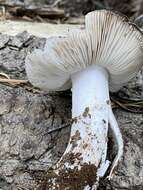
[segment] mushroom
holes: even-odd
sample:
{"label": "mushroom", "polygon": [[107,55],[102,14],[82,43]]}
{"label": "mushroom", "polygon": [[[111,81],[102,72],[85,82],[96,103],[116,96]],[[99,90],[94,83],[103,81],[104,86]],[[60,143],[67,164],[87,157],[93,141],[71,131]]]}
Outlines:
{"label": "mushroom", "polygon": [[33,85],[45,90],[57,91],[69,89],[72,85],[72,116],[73,122],[71,128],[71,133],[68,145],[63,155],[54,168],[54,173],[47,183],[49,190],[57,189],[62,190],[68,189],[81,190],[96,189],[99,178],[104,176],[110,164],[107,158],[108,127],[110,127],[113,132],[115,140],[118,146],[118,152],[111,166],[108,178],[111,178],[114,170],[122,156],[123,152],[123,141],[121,133],[110,104],[109,90],[112,92],[116,92],[125,84],[136,75],[142,65],[143,55],[143,36],[141,32],[136,26],[129,22],[127,18],[111,11],[104,10],[89,12],[85,17],[85,28],[71,31],[66,36],[61,36],[49,37],[43,50],[37,49],[27,56],[26,61],[26,70],[29,80]]}

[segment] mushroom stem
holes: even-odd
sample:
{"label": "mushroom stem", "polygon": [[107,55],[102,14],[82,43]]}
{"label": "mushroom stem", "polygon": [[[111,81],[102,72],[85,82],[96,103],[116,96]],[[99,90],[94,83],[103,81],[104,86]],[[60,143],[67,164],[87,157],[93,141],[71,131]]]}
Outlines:
{"label": "mushroom stem", "polygon": [[[54,177],[52,181],[51,189],[49,185],[48,188],[50,190],[56,188],[59,190],[73,189],[74,190],[96,190],[98,185],[99,177],[103,177],[109,166],[110,161],[106,160],[107,152],[107,143],[108,139],[107,135],[108,131],[108,125],[110,121],[111,127],[119,146],[122,138],[116,121],[112,112],[109,96],[108,77],[107,71],[103,67],[92,65],[81,71],[75,73],[71,76],[72,80],[72,113],[73,123],[71,129],[71,133],[68,145],[65,152],[62,157],[56,165]],[[111,176],[114,168],[117,164],[122,154],[121,148],[119,153],[115,159],[110,175]],[[119,142],[117,137],[118,133],[120,135]]]}
{"label": "mushroom stem", "polygon": [[109,118],[109,112],[111,108],[110,103],[109,93],[108,80],[108,75],[107,71],[103,68],[99,66],[95,65],[91,65],[85,69],[72,75],[72,116],[75,121],[72,126],[71,131],[71,138],[74,137],[77,132],[77,130],[80,135],[80,139],[76,142],[77,146],[71,151],[77,154],[77,152],[81,153],[82,161],[81,163],[94,164],[98,170],[97,175],[100,177],[104,175],[109,165],[109,161],[106,160],[107,152],[107,138]]}
{"label": "mushroom stem", "polygon": [[113,132],[115,140],[117,144],[118,148],[118,152],[112,164],[108,178],[109,180],[111,179],[115,168],[118,164],[118,163],[120,160],[123,154],[123,140],[122,135],[118,126],[118,124],[114,115],[112,111],[112,109],[110,109],[109,118],[110,127]]}

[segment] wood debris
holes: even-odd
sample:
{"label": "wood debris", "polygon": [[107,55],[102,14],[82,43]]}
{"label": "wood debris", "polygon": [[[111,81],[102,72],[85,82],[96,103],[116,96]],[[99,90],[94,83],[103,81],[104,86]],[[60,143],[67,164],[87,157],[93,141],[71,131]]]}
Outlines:
{"label": "wood debris", "polygon": [[17,3],[10,1],[1,1],[0,4],[0,17],[3,21],[4,17],[5,19],[20,20],[18,19],[22,20],[33,21],[38,19],[40,22],[48,18],[49,19],[61,19],[66,17],[65,13],[63,9],[60,9],[56,7],[56,3],[54,6],[47,5],[33,4],[26,4],[18,2]]}

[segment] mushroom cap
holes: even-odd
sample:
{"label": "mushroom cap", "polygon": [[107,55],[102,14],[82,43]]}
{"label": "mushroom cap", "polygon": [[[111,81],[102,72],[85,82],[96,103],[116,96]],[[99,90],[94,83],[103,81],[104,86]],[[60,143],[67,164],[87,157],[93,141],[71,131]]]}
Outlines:
{"label": "mushroom cap", "polygon": [[86,68],[87,67],[92,64],[96,64],[104,68],[108,71],[109,75],[109,83],[110,91],[114,92],[117,91],[131,79],[134,77],[142,66],[143,62],[143,34],[134,24],[130,23],[126,17],[110,11],[104,10],[94,11],[87,14],[85,18],[85,29],[79,29],[71,31],[65,36],[59,36],[51,37],[46,40],[46,44],[43,50],[37,49],[27,56],[26,61],[26,71],[29,79],[32,84],[45,90],[65,90],[71,88],[71,75],[74,73]]}

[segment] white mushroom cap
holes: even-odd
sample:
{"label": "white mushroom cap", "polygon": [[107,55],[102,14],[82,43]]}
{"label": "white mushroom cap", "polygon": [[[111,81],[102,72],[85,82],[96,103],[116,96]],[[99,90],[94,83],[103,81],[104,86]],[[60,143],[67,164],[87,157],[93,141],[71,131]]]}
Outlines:
{"label": "white mushroom cap", "polygon": [[89,65],[94,64],[99,65],[103,67],[108,71],[110,80],[110,91],[117,91],[126,83],[132,78],[133,78],[141,67],[143,63],[143,35],[136,26],[128,22],[127,18],[113,12],[104,10],[101,10],[88,13],[85,18],[85,29],[71,31],[67,36],[55,37],[48,38],[45,46],[43,50],[36,50],[32,53],[27,56],[26,61],[26,69],[28,77],[31,83],[36,86],[46,90],[62,90],[69,89],[71,85],[70,79],[72,74],[85,68]]}
{"label": "white mushroom cap", "polygon": [[70,32],[68,36],[61,36],[49,37],[46,42],[46,44],[43,50],[39,49],[35,49],[32,53],[27,56],[25,61],[26,65],[26,71],[29,79],[31,83],[35,86],[45,90],[65,90],[70,88],[71,86],[71,82],[70,78],[71,74],[72,74],[88,66],[88,53],[87,49],[88,47],[83,44],[85,39],[85,33],[83,30],[83,35],[80,30],[76,30],[76,33],[75,31],[71,33]]}

